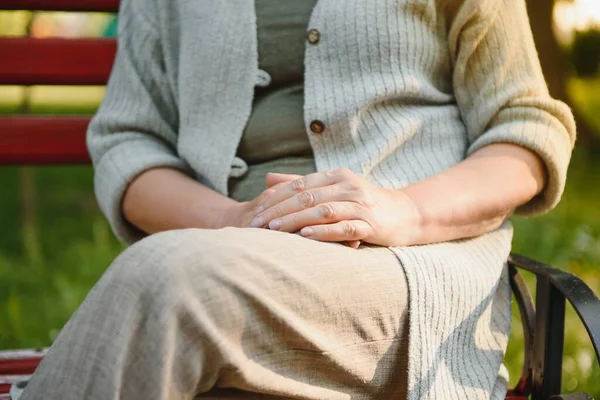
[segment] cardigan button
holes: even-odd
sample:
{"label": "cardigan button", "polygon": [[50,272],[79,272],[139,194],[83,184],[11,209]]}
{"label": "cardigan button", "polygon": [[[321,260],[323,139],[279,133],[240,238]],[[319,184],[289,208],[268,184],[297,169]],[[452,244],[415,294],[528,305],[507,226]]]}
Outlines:
{"label": "cardigan button", "polygon": [[271,81],[271,77],[269,73],[261,69],[258,69],[256,79],[255,85],[261,87],[266,87],[270,85]]}
{"label": "cardigan button", "polygon": [[318,134],[319,134],[323,133],[325,129],[325,125],[322,121],[316,120],[315,120],[310,123],[310,129],[313,133]]}
{"label": "cardigan button", "polygon": [[312,29],[307,32],[307,38],[309,43],[314,45],[318,43],[320,39],[320,33],[319,31],[315,29]]}

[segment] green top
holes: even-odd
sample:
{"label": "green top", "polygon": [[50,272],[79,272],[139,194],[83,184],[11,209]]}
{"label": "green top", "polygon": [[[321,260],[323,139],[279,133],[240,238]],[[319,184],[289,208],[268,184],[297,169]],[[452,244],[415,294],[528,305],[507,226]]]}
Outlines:
{"label": "green top", "polygon": [[315,171],[313,154],[305,128],[303,113],[304,97],[304,57],[306,32],[311,13],[317,0],[255,0],[256,7],[259,67],[271,75],[271,83],[266,87],[256,87],[253,109],[237,151],[237,156],[246,161],[249,166],[248,171],[242,178],[230,178],[230,196],[239,201],[251,200],[265,189],[264,175],[270,171],[287,173],[308,174]]}

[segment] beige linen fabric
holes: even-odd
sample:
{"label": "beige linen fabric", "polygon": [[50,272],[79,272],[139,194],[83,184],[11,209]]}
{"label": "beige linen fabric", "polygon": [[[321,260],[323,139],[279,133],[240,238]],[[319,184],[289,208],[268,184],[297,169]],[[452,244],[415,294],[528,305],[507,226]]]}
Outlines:
{"label": "beige linen fabric", "polygon": [[[225,228],[218,230],[189,229],[156,234],[136,243],[119,256],[97,284],[65,327],[29,384],[21,400],[42,399],[191,399],[198,393],[206,393],[202,398],[269,398],[275,397],[308,399],[385,399],[406,397],[407,357],[407,287],[402,266],[389,248],[364,244],[357,250],[335,243],[316,242],[294,234],[251,228]],[[234,388],[270,395],[265,397],[223,389]],[[221,389],[206,394],[213,387]]]}

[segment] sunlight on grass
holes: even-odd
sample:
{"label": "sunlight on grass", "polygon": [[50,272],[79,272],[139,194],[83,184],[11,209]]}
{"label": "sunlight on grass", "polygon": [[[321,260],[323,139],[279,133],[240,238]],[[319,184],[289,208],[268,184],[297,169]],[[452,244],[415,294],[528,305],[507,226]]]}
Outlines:
{"label": "sunlight on grass", "polygon": [[5,86],[0,86],[0,113],[17,113],[22,110],[22,106],[25,100],[25,88],[20,86]]}
{"label": "sunlight on grass", "polygon": [[31,12],[27,11],[0,11],[0,35],[3,36],[15,37],[22,36],[26,35],[27,31],[27,24],[31,16]]}
{"label": "sunlight on grass", "polygon": [[30,99],[30,106],[33,111],[37,113],[64,113],[68,112],[75,113],[93,113],[97,108],[105,94],[105,88],[101,86],[35,86],[31,88]]}
{"label": "sunlight on grass", "polygon": [[105,94],[105,86],[31,86],[27,93],[25,88],[17,86],[2,86],[0,93],[0,112],[5,113],[12,113],[20,111],[24,105],[25,100],[28,99],[30,113],[39,114],[91,114],[95,112]]}
{"label": "sunlight on grass", "polygon": [[600,119],[599,115],[600,111],[600,78],[581,79],[571,79],[568,84],[568,90],[577,108],[597,132],[600,132]]}

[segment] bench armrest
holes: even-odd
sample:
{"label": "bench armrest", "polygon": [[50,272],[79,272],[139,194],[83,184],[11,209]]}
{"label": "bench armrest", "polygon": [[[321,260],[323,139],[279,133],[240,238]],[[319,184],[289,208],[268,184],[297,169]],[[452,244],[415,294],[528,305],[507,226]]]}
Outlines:
{"label": "bench armrest", "polygon": [[[514,389],[515,393],[530,391],[534,400],[545,399],[560,394],[561,388],[564,330],[565,298],[572,305],[587,331],[595,351],[598,362],[600,362],[600,301],[588,285],[575,275],[521,255],[512,253],[508,260],[511,278],[511,285],[521,311],[525,336],[525,363],[521,380],[518,387]],[[532,298],[523,280],[518,273],[517,268],[534,273],[537,279],[536,301],[534,308]]]}

